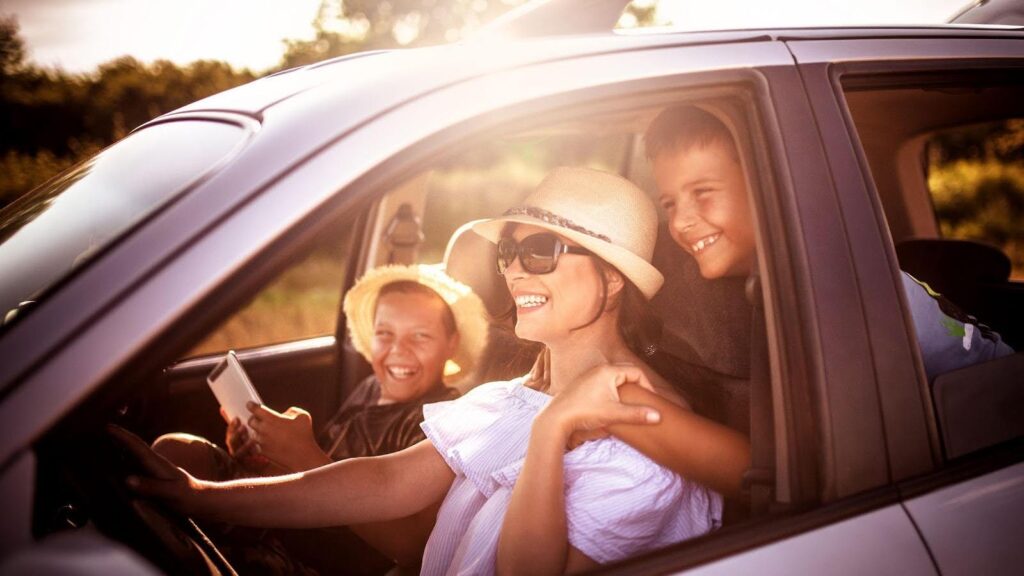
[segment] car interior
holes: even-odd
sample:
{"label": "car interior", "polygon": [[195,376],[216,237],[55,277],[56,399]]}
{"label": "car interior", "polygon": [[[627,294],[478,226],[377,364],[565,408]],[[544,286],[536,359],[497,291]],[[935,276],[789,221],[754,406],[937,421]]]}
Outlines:
{"label": "car interior", "polygon": [[[642,102],[615,103],[516,125],[472,139],[390,179],[390,184],[368,195],[357,210],[322,218],[318,225],[275,244],[263,260],[198,305],[190,321],[164,340],[164,349],[145,363],[131,367],[69,415],[37,444],[39,467],[33,531],[36,537],[91,524],[141,553],[169,573],[233,573],[232,567],[198,525],[131,496],[120,481],[135,465],[106,439],[103,422],[116,422],[149,441],[166,432],[188,432],[221,443],[226,428],[205,377],[228,349],[235,350],[265,403],[278,411],[299,405],[311,413],[315,428],[335,412],[353,386],[371,372],[368,365],[347,340],[340,297],[364,271],[387,263],[446,263],[450,274],[475,288],[494,317],[486,356],[475,374],[461,375],[456,384],[463,392],[479,383],[521,375],[532,365],[537,348],[514,339],[510,322],[497,319],[512,304],[493,265],[495,248],[472,233],[454,235],[465,222],[498,214],[519,202],[549,169],[563,165],[584,165],[620,173],[654,194],[641,140],[644,129],[663,107],[681,100],[678,94],[662,94]],[[747,496],[729,504],[724,531],[768,515],[772,478],[763,468],[772,462],[770,374],[764,308],[750,304],[747,278],[701,281],[695,262],[661,234],[654,259],[667,283],[652,304],[664,319],[662,343],[650,363],[681,390],[696,411],[758,438]],[[942,245],[920,168],[921,135],[956,122],[989,120],[1021,100],[1021,86],[972,92],[970,118],[952,114],[967,107],[960,101],[949,102],[947,115],[911,114],[931,91],[849,89],[847,96],[902,264],[922,237]],[[975,419],[939,413],[941,422],[956,437],[946,441],[949,458],[1024,433],[1014,422],[980,434]],[[742,99],[686,97],[726,120],[740,134],[754,134]],[[976,274],[976,284],[1012,294],[1020,312],[1021,284],[987,269]],[[761,171],[754,137],[738,137],[751,188],[756,192]],[[935,382],[938,404],[955,413],[959,385]],[[290,332],[263,331],[262,321],[289,315]],[[1020,390],[997,382],[1006,371],[989,365],[993,385],[1011,396]],[[1021,346],[1019,321],[1004,334]],[[288,302],[316,303],[308,317]],[[993,269],[1005,264],[989,250]],[[906,126],[888,121],[894,116],[909,119]],[[906,113],[892,114],[893,105]]]}

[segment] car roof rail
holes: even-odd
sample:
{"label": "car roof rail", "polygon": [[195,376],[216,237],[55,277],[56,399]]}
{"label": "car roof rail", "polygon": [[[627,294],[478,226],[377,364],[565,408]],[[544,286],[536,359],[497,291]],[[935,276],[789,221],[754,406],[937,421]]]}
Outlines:
{"label": "car roof rail", "polygon": [[612,32],[629,0],[533,0],[501,16],[479,30],[475,37],[526,38],[604,33]]}

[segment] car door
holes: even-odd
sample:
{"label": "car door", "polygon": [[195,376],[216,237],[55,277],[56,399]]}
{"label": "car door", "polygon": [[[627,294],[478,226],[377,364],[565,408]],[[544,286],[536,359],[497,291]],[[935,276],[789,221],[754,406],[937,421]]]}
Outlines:
{"label": "car door", "polygon": [[[871,321],[873,351],[885,424],[885,438],[891,481],[898,484],[903,505],[924,540],[939,572],[949,574],[1011,571],[1024,560],[1018,536],[1024,529],[1024,453],[1019,442],[1024,433],[1019,416],[1024,400],[1024,357],[1020,353],[938,376],[929,382],[922,371],[917,346],[906,347],[907,334],[914,334],[901,294],[892,294],[892,270],[897,264],[892,241],[910,237],[940,237],[926,183],[923,141],[939,129],[1024,117],[1020,83],[1024,62],[1024,40],[1019,33],[961,32],[952,36],[922,37],[911,32],[869,42],[850,39],[794,38],[788,43],[801,68],[838,191],[847,203],[876,202],[874,218],[867,209],[860,223],[847,216],[849,234],[857,236],[858,279]],[[1019,284],[1010,279],[997,287],[1010,303],[990,321],[995,324],[1012,317],[1021,302]],[[1012,321],[1004,325],[1009,339],[1016,326]]]}

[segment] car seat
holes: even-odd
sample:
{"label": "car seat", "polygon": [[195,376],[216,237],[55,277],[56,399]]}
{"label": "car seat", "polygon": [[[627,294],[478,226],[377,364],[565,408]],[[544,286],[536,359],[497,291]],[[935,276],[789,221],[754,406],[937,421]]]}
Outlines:
{"label": "car seat", "polygon": [[745,277],[706,280],[701,276],[696,261],[676,245],[661,226],[653,261],[665,277],[665,283],[651,303],[655,313],[663,322],[661,343],[650,364],[678,388],[697,412],[745,433],[749,433],[749,383],[751,363],[751,307],[745,296]]}
{"label": "car seat", "polygon": [[1005,342],[1019,351],[1024,346],[1024,283],[1010,281],[1011,261],[999,248],[968,240],[930,238],[904,240],[895,247],[901,269],[923,282],[967,313],[999,332]]}

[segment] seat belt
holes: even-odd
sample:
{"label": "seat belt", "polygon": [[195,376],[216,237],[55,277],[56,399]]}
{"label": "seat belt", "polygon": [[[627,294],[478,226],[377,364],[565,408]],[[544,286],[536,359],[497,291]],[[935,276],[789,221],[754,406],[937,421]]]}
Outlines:
{"label": "seat belt", "polygon": [[419,245],[425,240],[420,220],[409,203],[402,203],[388,224],[382,236],[388,247],[387,264],[399,264],[410,265],[416,262]]}
{"label": "seat belt", "polygon": [[752,518],[769,513],[774,496],[775,478],[775,450],[771,382],[762,286],[760,276],[756,268],[746,282],[746,296],[752,308],[751,328],[750,417],[751,466],[743,476],[743,490],[749,494]]}

